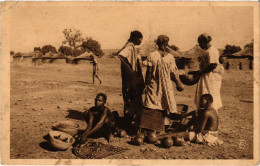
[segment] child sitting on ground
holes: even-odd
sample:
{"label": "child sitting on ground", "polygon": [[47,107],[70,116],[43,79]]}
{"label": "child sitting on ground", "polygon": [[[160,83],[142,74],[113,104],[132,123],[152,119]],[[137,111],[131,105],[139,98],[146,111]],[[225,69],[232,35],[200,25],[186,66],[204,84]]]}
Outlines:
{"label": "child sitting on ground", "polygon": [[193,111],[189,113],[183,115],[183,117],[186,117],[191,115],[193,116],[189,123],[188,122],[187,127],[194,126],[193,130],[195,131],[185,132],[181,132],[173,133],[172,137],[182,137],[186,140],[193,141],[193,142],[202,143],[206,144],[210,146],[220,145],[224,143],[218,138],[218,116],[216,110],[211,107],[213,100],[212,96],[209,94],[205,94],[201,96],[200,105],[200,109],[197,111]]}
{"label": "child sitting on ground", "polygon": [[113,114],[110,112],[109,108],[105,106],[106,100],[107,100],[107,96],[105,94],[101,93],[97,94],[97,95],[95,99],[95,106],[90,108],[90,109],[85,111],[84,114],[84,120],[85,120],[87,124],[87,128],[86,129],[80,138],[80,143],[82,143],[82,144],[86,142],[89,136],[97,135],[99,136],[103,136],[110,142],[113,137],[112,132],[115,128],[115,122]]}

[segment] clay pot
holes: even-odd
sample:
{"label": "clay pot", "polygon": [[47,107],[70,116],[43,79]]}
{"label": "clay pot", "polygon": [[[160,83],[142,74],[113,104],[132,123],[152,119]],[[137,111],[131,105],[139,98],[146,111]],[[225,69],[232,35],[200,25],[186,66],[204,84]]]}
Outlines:
{"label": "clay pot", "polygon": [[125,136],[127,135],[125,130],[120,130],[119,135],[121,138],[127,137]]}
{"label": "clay pot", "polygon": [[184,138],[182,137],[175,137],[174,144],[177,146],[183,146],[185,143]]}
{"label": "clay pot", "polygon": [[147,139],[150,143],[155,144],[157,142],[158,138],[157,134],[154,132],[150,132],[149,134],[148,132]]}
{"label": "clay pot", "polygon": [[143,145],[143,140],[145,139],[141,138],[143,137],[135,136],[132,141],[133,143],[134,144],[140,146],[142,143]]}
{"label": "clay pot", "polygon": [[167,148],[169,148],[174,145],[172,144],[174,143],[172,138],[168,137],[165,137],[162,142],[164,147]]}

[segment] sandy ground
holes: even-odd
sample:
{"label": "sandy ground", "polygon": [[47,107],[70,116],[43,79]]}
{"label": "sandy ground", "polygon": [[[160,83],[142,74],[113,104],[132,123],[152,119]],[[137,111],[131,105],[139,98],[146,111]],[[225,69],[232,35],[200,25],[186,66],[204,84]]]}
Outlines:
{"label": "sandy ground", "polygon": [[[99,59],[100,69],[100,77],[103,82],[100,86],[97,80],[96,86],[92,84],[92,67],[90,64],[80,65],[71,65],[67,64],[61,65],[47,64],[37,67],[11,62],[11,114],[10,118],[11,142],[10,154],[12,159],[73,159],[77,158],[70,149],[63,151],[56,151],[50,148],[48,142],[43,138],[51,129],[52,124],[58,121],[69,119],[78,123],[81,129],[85,129],[86,125],[81,118],[84,107],[89,108],[94,105],[94,98],[97,93],[102,92],[108,94],[108,106],[113,111],[117,110],[122,116],[123,104],[121,93],[121,77],[119,59],[104,57]],[[221,93],[224,107],[219,110],[220,124],[219,130],[221,138],[224,142],[223,146],[213,147],[191,143],[186,143],[185,146],[178,147],[174,146],[168,149],[150,144],[146,144],[141,146],[134,146],[128,143],[131,137],[123,138],[117,138],[110,144],[118,146],[125,147],[129,149],[123,153],[106,157],[113,159],[217,159],[253,159],[253,71],[247,70],[242,71],[238,70],[225,71],[223,80]],[[184,92],[175,92],[177,103],[188,104],[191,111],[194,107],[193,100],[196,86],[185,86]]]}

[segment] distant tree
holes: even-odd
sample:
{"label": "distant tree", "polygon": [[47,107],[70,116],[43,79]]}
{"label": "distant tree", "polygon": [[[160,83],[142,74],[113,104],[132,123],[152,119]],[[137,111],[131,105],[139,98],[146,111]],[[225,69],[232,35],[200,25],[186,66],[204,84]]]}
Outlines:
{"label": "distant tree", "polygon": [[14,51],[10,51],[10,55],[13,55],[14,53]]}
{"label": "distant tree", "polygon": [[245,48],[249,48],[253,50],[254,42],[254,40],[252,40],[251,43],[245,45],[244,48],[245,50]]}
{"label": "distant tree", "polygon": [[177,46],[173,45],[169,45],[169,47],[175,51],[178,51],[179,49]]}
{"label": "distant tree", "polygon": [[235,53],[241,51],[241,47],[239,46],[234,46],[236,45],[230,46],[232,45],[226,45],[224,50],[223,51],[223,55],[230,55]]}
{"label": "distant tree", "polygon": [[64,39],[63,44],[67,44],[68,42],[68,45],[74,49],[82,44],[82,43],[84,39],[82,37],[82,32],[81,34],[80,30],[72,29],[67,29],[67,28],[63,30],[63,33],[65,37],[65,41]]}
{"label": "distant tree", "polygon": [[50,52],[57,53],[57,51],[55,47],[51,45],[47,45],[43,46],[41,50],[42,54],[44,54]]}
{"label": "distant tree", "polygon": [[60,52],[64,54],[65,55],[70,56],[71,55],[72,56],[73,55],[73,51],[71,47],[65,46],[59,46],[61,47],[57,50]]}
{"label": "distant tree", "polygon": [[34,51],[40,51],[41,53],[41,48],[39,47],[34,47]]}
{"label": "distant tree", "polygon": [[82,54],[86,51],[90,51],[88,50],[87,50],[81,47],[78,47],[74,49],[73,52],[73,56],[76,57]]}
{"label": "distant tree", "polygon": [[105,54],[104,53],[102,49],[101,48],[100,44],[95,40],[91,38],[86,38],[87,40],[82,43],[82,47],[86,50],[88,49],[89,50],[95,54],[96,56],[101,57]]}

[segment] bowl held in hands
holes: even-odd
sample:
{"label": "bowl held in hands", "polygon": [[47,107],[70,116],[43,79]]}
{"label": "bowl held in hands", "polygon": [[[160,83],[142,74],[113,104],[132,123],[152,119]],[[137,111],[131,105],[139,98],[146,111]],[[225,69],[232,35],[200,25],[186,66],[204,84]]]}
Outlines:
{"label": "bowl held in hands", "polygon": [[186,85],[190,86],[194,85],[199,81],[200,77],[200,75],[198,74],[191,74],[185,73],[187,74],[179,75],[179,77],[181,82]]}

